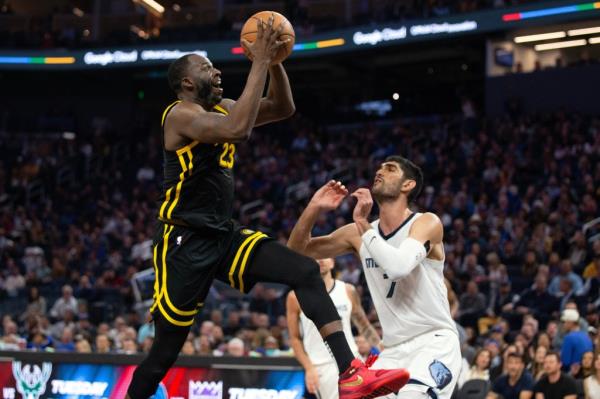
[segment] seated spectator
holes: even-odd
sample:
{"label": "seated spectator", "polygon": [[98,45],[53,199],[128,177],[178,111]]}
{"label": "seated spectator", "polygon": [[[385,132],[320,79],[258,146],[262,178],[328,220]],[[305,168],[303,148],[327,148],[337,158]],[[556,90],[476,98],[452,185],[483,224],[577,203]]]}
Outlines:
{"label": "seated spectator", "polygon": [[54,344],[52,338],[39,329],[37,329],[31,333],[27,341],[27,349],[35,351],[54,351]]}
{"label": "seated spectator", "polygon": [[589,351],[584,353],[582,357],[581,364],[576,373],[572,375],[575,379],[579,380],[583,380],[590,376],[594,373],[593,365],[594,361],[594,351]]}
{"label": "seated spectator", "polygon": [[593,344],[587,333],[579,330],[579,313],[573,309],[565,309],[562,314],[561,319],[563,324],[563,328],[566,333],[561,350],[562,367],[565,372],[571,370],[571,374],[576,374],[581,364],[581,362],[584,352],[593,351]]}
{"label": "seated spectator", "polygon": [[62,296],[55,302],[50,311],[50,316],[56,319],[62,319],[66,311],[69,310],[74,314],[76,314],[78,309],[77,304],[77,299],[73,295],[73,291],[70,285],[64,285],[62,288]]}
{"label": "seated spectator", "polygon": [[90,343],[86,338],[82,337],[77,337],[75,341],[75,351],[78,353],[91,353],[92,349]]}
{"label": "seated spectator", "polygon": [[572,271],[572,265],[570,259],[565,259],[561,261],[560,267],[559,274],[554,277],[550,283],[548,290],[550,294],[555,296],[559,296],[561,292],[560,287],[560,283],[561,279],[566,278],[570,280],[572,289],[575,293],[579,293],[583,286],[582,278],[578,275]]}
{"label": "seated spectator", "polygon": [[544,362],[544,369],[546,374],[536,383],[533,390],[535,395],[542,394],[542,399],[576,399],[577,391],[575,380],[571,377],[561,371],[562,365],[560,355],[556,352],[551,352],[546,355]]}
{"label": "seated spectator", "polygon": [[138,353],[138,347],[136,341],[132,338],[128,337],[123,340],[121,344],[121,348],[118,352],[118,353],[127,354],[134,354]]}
{"label": "seated spectator", "polygon": [[246,352],[245,349],[244,343],[241,339],[237,338],[233,338],[226,344],[226,349],[223,355],[225,356],[240,357],[244,356]]}
{"label": "seated spectator", "polygon": [[184,344],[181,350],[181,354],[186,355],[195,355],[196,353],[193,342],[193,340],[189,339],[187,339]]}
{"label": "seated spectator", "polygon": [[4,280],[4,289],[9,297],[18,297],[19,291],[25,287],[25,280],[24,276],[20,273],[18,268],[16,265],[8,266]]}
{"label": "seated spectator", "polygon": [[555,298],[547,292],[547,281],[545,277],[537,275],[532,288],[525,290],[518,302],[515,305],[515,309],[517,313],[522,315],[531,314],[543,325],[548,321],[553,311],[556,311],[557,306]]}
{"label": "seated spectator", "polygon": [[486,300],[485,296],[479,292],[478,284],[473,281],[469,281],[466,292],[460,296],[458,316],[462,325],[465,326],[476,326],[477,321],[484,313],[486,305]]}
{"label": "seated spectator", "polygon": [[63,329],[63,331],[59,341],[55,345],[55,350],[62,352],[74,352],[76,348],[75,349],[75,344],[73,340],[73,330],[67,327]]}
{"label": "seated spectator", "polygon": [[521,355],[517,346],[513,344],[506,346],[502,352],[501,361],[499,364],[491,368],[490,373],[490,380],[494,381],[500,376],[508,373],[508,355],[515,353]]}
{"label": "seated spectator", "polygon": [[23,350],[26,346],[26,340],[18,334],[18,325],[11,319],[4,321],[3,319],[3,326],[4,332],[3,336],[0,336],[0,350]]}
{"label": "seated spectator", "polygon": [[591,399],[600,398],[600,352],[596,353],[593,364],[592,374],[584,380],[584,385],[585,399]]}
{"label": "seated spectator", "polygon": [[533,358],[528,368],[533,377],[534,381],[538,381],[544,373],[544,361],[546,356],[550,350],[549,348],[543,345],[539,344],[536,348]]}
{"label": "seated spectator", "polygon": [[104,334],[99,334],[96,336],[95,345],[95,353],[111,353],[112,351],[112,344],[108,335]]}
{"label": "seated spectator", "polygon": [[473,360],[472,364],[470,368],[461,372],[458,383],[459,388],[463,386],[467,381],[476,379],[488,381],[490,379],[489,370],[491,362],[491,352],[486,349],[480,349],[476,354]]}
{"label": "seated spectator", "polygon": [[23,321],[32,316],[40,315],[45,316],[47,311],[47,306],[46,301],[44,297],[40,295],[38,287],[34,286],[29,288],[28,298],[28,302],[27,307],[24,313],[20,316],[20,320]]}
{"label": "seated spectator", "polygon": [[496,379],[493,383],[491,391],[488,395],[487,399],[528,399],[532,398],[533,392],[534,381],[529,371],[525,370],[525,365],[523,355],[516,353],[510,353],[507,357],[507,373],[502,375]]}

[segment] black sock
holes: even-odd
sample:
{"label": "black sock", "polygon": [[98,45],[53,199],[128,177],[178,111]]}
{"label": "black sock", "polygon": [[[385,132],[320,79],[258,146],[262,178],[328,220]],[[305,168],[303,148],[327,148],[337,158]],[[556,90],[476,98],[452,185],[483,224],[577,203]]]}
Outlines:
{"label": "black sock", "polygon": [[341,374],[349,368],[350,364],[355,357],[351,351],[347,342],[345,335],[343,331],[337,331],[325,337],[324,340],[326,344],[329,348],[335,359],[338,366],[339,372]]}

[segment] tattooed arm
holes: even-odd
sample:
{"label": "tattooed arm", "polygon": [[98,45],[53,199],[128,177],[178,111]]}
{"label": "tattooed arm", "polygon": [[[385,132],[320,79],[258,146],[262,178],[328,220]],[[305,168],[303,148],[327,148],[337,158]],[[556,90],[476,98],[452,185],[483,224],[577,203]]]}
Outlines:
{"label": "tattooed arm", "polygon": [[351,318],[352,322],[361,336],[362,334],[372,347],[380,348],[381,344],[381,340],[377,332],[368,319],[362,306],[360,298],[354,286],[350,284],[346,284],[346,290],[352,302],[352,309]]}

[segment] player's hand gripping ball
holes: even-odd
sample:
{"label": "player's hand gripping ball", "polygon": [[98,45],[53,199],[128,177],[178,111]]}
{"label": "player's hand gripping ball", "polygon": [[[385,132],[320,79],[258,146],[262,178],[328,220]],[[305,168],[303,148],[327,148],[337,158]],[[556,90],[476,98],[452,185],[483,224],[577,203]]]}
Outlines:
{"label": "player's hand gripping ball", "polygon": [[[279,36],[276,40],[283,41],[289,40],[280,47],[276,55],[271,62],[271,65],[279,64],[291,54],[295,41],[295,35],[293,27],[289,21],[281,14],[273,11],[262,11],[255,14],[246,21],[241,32],[241,38],[251,43],[252,43],[256,40],[257,32],[257,20],[262,21],[264,29],[266,29],[270,16],[274,16],[273,27],[275,31],[279,30]],[[245,55],[252,60],[252,56],[243,45]]]}

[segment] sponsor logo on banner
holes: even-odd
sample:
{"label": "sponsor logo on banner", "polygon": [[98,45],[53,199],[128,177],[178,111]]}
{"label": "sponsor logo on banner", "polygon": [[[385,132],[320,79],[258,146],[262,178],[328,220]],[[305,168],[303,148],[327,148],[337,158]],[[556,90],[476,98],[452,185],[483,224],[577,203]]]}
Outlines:
{"label": "sponsor logo on banner", "polygon": [[51,381],[52,389],[52,394],[69,395],[96,396],[103,396],[108,386],[108,382],[92,382],[84,381],[62,380],[55,379]]}
{"label": "sponsor logo on banner", "polygon": [[197,381],[189,380],[189,392],[188,399],[222,399],[223,383],[222,381],[216,382],[212,381],[208,382],[202,381]]}
{"label": "sponsor logo on banner", "polygon": [[353,35],[353,41],[355,45],[376,45],[382,42],[396,41],[419,36],[432,36],[442,34],[452,34],[469,31],[474,31],[478,29],[478,25],[477,21],[471,20],[466,20],[461,22],[453,23],[446,22],[414,25],[408,27],[403,26],[396,29],[387,27],[380,30],[376,29],[370,32],[356,31]]}
{"label": "sponsor logo on banner", "polygon": [[42,369],[37,365],[32,366],[28,364],[22,367],[22,363],[19,361],[14,361],[12,364],[13,375],[16,381],[16,389],[21,394],[23,399],[37,399],[45,392],[47,383],[52,371],[52,364],[47,362],[42,363]]}
{"label": "sponsor logo on banner", "polygon": [[270,389],[248,388],[229,388],[230,399],[296,399],[301,397],[297,391],[293,390],[280,390]]}

